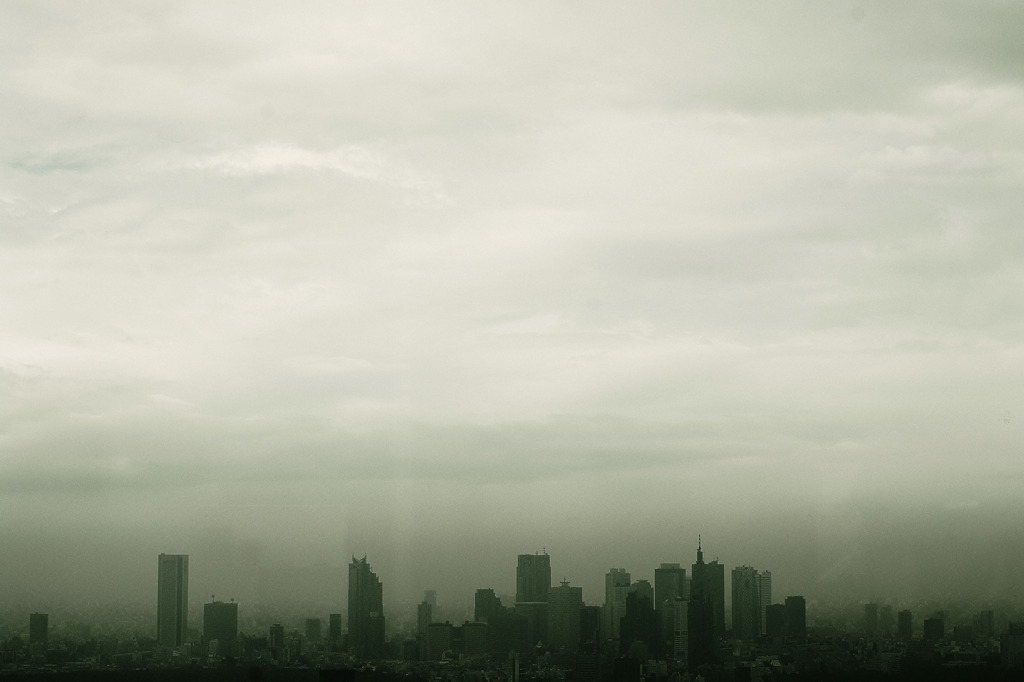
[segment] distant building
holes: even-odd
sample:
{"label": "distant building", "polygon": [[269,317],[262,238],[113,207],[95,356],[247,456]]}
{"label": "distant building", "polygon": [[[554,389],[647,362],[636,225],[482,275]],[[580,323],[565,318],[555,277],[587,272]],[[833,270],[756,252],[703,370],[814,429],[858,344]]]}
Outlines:
{"label": "distant building", "polygon": [[419,658],[422,660],[428,660],[428,649],[427,642],[428,628],[433,622],[433,605],[429,602],[425,600],[417,605],[417,641],[419,648]]}
{"label": "distant building", "polygon": [[342,617],[340,613],[331,613],[329,616],[329,627],[328,631],[329,645],[331,650],[336,651],[340,649],[342,637]]}
{"label": "distant building", "polygon": [[897,616],[897,635],[899,639],[905,642],[910,642],[912,638],[912,612],[909,610],[900,610]]}
{"label": "distant building", "polygon": [[602,634],[602,607],[583,605],[580,612],[580,648],[582,653],[595,655],[601,652]]}
{"label": "distant building", "polygon": [[688,613],[689,599],[680,597],[674,601],[673,608],[673,622],[672,657],[681,661],[687,666],[688,658]]}
{"label": "distant building", "polygon": [[658,618],[653,606],[653,589],[648,581],[642,580],[632,585],[627,595],[625,613],[621,620],[620,629],[620,653],[630,656],[644,662],[650,659],[662,657],[660,636],[658,630]]}
{"label": "distant building", "polygon": [[[717,582],[718,577],[717,572],[710,569],[710,565],[704,562],[702,547],[699,540],[697,554],[697,561],[691,566],[691,575],[690,598],[688,606],[688,664],[691,669],[714,662],[717,658],[716,613],[716,604],[718,595]],[[722,591],[724,600],[724,585]]]}
{"label": "distant building", "polygon": [[1000,657],[1002,666],[1007,669],[1020,671],[1024,669],[1024,622],[1018,622],[1009,624],[1008,632],[1000,636]]}
{"label": "distant building", "polygon": [[655,609],[658,615],[659,627],[661,642],[661,649],[666,652],[671,652],[673,648],[673,640],[675,628],[675,601],[679,598],[689,598],[689,586],[687,581],[686,570],[678,563],[662,563],[654,572]]}
{"label": "distant building", "polygon": [[786,606],[783,604],[771,604],[766,608],[765,617],[765,634],[770,638],[776,639],[784,637],[786,629]]}
{"label": "distant building", "polygon": [[314,643],[319,643],[322,638],[322,620],[319,618],[307,618],[305,621],[305,638],[307,642]]}
{"label": "distant building", "polygon": [[188,569],[189,559],[188,555],[160,554],[158,558],[157,634],[157,641],[162,647],[177,647],[185,644],[188,625]]}
{"label": "distant building", "polygon": [[733,638],[741,640],[754,640],[760,635],[761,606],[760,601],[758,572],[753,567],[742,566],[734,568],[731,574],[732,606],[732,622]]}
{"label": "distant building", "polygon": [[803,596],[787,596],[785,600],[785,632],[786,636],[796,639],[806,639],[806,603]]}
{"label": "distant building", "polygon": [[467,657],[476,657],[488,654],[487,644],[488,624],[481,622],[465,622],[461,627],[462,632],[463,652]]}
{"label": "distant building", "polygon": [[559,587],[553,587],[549,590],[547,599],[548,605],[547,619],[548,646],[554,651],[563,650],[568,653],[575,654],[580,650],[580,613],[583,606],[582,587],[571,587],[567,581],[562,581]]}
{"label": "distant building", "polygon": [[551,577],[550,556],[546,553],[541,554],[522,554],[518,556],[517,573],[517,581],[516,602],[542,602],[547,600],[547,596],[551,586]]}
{"label": "distant building", "polygon": [[766,634],[766,609],[772,602],[772,575],[770,571],[764,571],[756,575],[755,580],[758,592],[759,610],[759,634]]}
{"label": "distant building", "polygon": [[29,620],[29,640],[30,644],[37,644],[46,645],[48,641],[48,614],[44,613],[31,613]]}
{"label": "distant building", "polygon": [[280,661],[286,659],[285,636],[284,625],[275,623],[270,626],[269,630],[268,645],[274,660]]}
{"label": "distant building", "polygon": [[924,641],[933,642],[938,642],[943,640],[945,636],[944,625],[944,621],[942,617],[927,618],[923,622],[923,637]]}
{"label": "distant building", "polygon": [[213,641],[217,642],[217,654],[222,657],[237,655],[238,613],[238,605],[232,602],[214,601],[204,604],[203,623],[203,639],[208,644]]}
{"label": "distant building", "polygon": [[432,623],[427,627],[426,650],[425,660],[430,660],[434,661],[441,660],[445,657],[445,654],[452,651],[452,625],[448,622],[442,623]]}
{"label": "distant building", "polygon": [[604,631],[603,636],[607,639],[618,641],[620,633],[620,621],[625,612],[626,598],[631,582],[631,574],[623,569],[611,568],[606,575],[604,612]]}
{"label": "distant building", "polygon": [[994,615],[992,610],[986,610],[981,612],[972,619],[975,635],[980,641],[991,639],[995,635],[994,620]]}
{"label": "distant building", "polygon": [[868,603],[864,605],[863,627],[866,638],[872,639],[876,637],[878,633],[878,605],[875,603]]}
{"label": "distant building", "polygon": [[384,652],[384,638],[385,626],[383,610],[383,597],[382,584],[371,568],[365,556],[359,561],[354,556],[349,568],[348,601],[348,639],[349,647],[355,656],[360,658],[373,659],[382,657]]}

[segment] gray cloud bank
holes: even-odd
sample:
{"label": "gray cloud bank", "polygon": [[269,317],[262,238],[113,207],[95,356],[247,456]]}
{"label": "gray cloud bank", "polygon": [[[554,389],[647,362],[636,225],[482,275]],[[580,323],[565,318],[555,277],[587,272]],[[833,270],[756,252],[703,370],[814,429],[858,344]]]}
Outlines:
{"label": "gray cloud bank", "polygon": [[[0,580],[11,592],[151,590],[151,564],[157,551],[226,552],[205,560],[226,583],[239,564],[341,566],[349,553],[366,553],[403,597],[443,582],[452,590],[507,582],[513,555],[545,545],[596,602],[606,566],[623,564],[641,576],[662,560],[689,562],[697,531],[716,536],[723,560],[771,569],[789,591],[826,594],[843,586],[865,597],[966,589],[959,578],[987,575],[982,596],[1014,595],[1010,535],[1022,499],[1020,414],[1024,413],[1024,237],[1019,225],[1024,164],[1024,50],[1014,29],[1024,21],[1017,3],[698,4],[342,5],[151,3],[79,5],[11,2],[0,25],[0,472]],[[38,569],[60,547],[73,547],[98,565],[114,550],[134,567],[114,584],[100,569],[73,580],[71,562]],[[249,598],[271,598],[252,583]]]}

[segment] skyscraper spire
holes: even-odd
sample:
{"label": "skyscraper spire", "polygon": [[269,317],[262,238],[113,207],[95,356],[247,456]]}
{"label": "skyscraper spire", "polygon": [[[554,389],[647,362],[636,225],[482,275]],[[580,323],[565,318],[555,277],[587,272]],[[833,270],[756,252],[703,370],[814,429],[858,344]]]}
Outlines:
{"label": "skyscraper spire", "polygon": [[697,564],[703,564],[703,555],[701,543],[701,537],[699,533],[698,537]]}

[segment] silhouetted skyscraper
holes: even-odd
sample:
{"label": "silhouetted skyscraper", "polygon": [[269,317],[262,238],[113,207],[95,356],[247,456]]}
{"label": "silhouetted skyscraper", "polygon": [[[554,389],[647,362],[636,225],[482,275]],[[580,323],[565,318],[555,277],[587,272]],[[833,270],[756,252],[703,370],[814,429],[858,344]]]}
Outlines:
{"label": "silhouetted skyscraper", "polygon": [[203,637],[207,644],[215,640],[218,642],[217,650],[218,656],[233,656],[237,654],[236,647],[238,628],[238,605],[233,602],[228,603],[213,601],[204,605],[203,622]]}
{"label": "silhouetted skyscraper", "polygon": [[756,581],[758,589],[759,601],[759,634],[766,634],[766,609],[772,602],[772,576],[770,571],[764,571],[756,575]]}
{"label": "silhouetted skyscraper", "polygon": [[663,563],[654,572],[655,609],[658,615],[661,650],[670,654],[674,648],[673,640],[675,629],[675,600],[681,598],[688,597],[689,591],[686,579],[686,570],[678,563]]}
{"label": "silhouetted skyscraper", "polygon": [[716,657],[717,638],[715,632],[715,622],[716,618],[714,601],[716,597],[713,583],[717,580],[717,575],[709,569],[710,565],[704,562],[702,548],[699,541],[696,561],[691,568],[690,600],[688,606],[688,657],[690,669],[713,662]]}
{"label": "silhouetted skyscraper", "polygon": [[576,654],[580,649],[580,614],[583,604],[581,587],[571,587],[567,581],[563,581],[561,585],[550,589],[548,595],[548,627],[548,644],[552,650],[557,651],[564,648],[567,653]]}
{"label": "silhouetted skyscraper", "polygon": [[622,569],[612,568],[606,575],[606,582],[605,603],[603,615],[604,621],[604,638],[618,641],[620,633],[620,620],[625,613],[626,599],[631,582],[631,574]]}
{"label": "silhouetted skyscraper", "polygon": [[355,656],[363,658],[379,658],[383,655],[384,643],[384,623],[382,585],[364,556],[360,561],[353,557],[349,570],[348,599],[348,627],[349,645]]}
{"label": "silhouetted skyscraper", "polygon": [[912,612],[909,610],[901,610],[897,616],[898,623],[897,626],[897,635],[899,639],[905,642],[910,642],[912,638]]}
{"label": "silhouetted skyscraper", "polygon": [[785,600],[785,632],[787,636],[798,639],[806,639],[806,603],[803,596],[787,596]]}
{"label": "silhouetted skyscraper", "polygon": [[541,554],[522,554],[518,556],[516,603],[529,602],[543,602],[547,600],[548,592],[551,588],[551,577],[550,556],[546,553]]}
{"label": "silhouetted skyscraper", "polygon": [[46,645],[48,640],[48,614],[44,613],[31,613],[29,625],[29,640],[30,644],[39,644]]}
{"label": "silhouetted skyscraper", "polygon": [[733,568],[731,575],[732,605],[732,625],[734,638],[744,640],[754,640],[760,635],[760,602],[758,573],[754,568],[747,566]]}
{"label": "silhouetted skyscraper", "polygon": [[158,558],[157,640],[159,645],[167,647],[176,647],[185,644],[188,615],[188,555],[174,555],[161,553]]}

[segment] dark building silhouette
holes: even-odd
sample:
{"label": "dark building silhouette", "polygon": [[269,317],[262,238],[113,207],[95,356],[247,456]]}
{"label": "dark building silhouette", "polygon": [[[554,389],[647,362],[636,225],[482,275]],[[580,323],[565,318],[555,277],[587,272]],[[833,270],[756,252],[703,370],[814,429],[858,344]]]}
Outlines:
{"label": "dark building silhouette", "polygon": [[659,568],[655,569],[654,576],[655,610],[658,616],[662,650],[668,652],[672,650],[673,633],[675,629],[674,615],[676,611],[674,607],[676,599],[689,597],[689,588],[686,577],[686,569],[681,567],[680,563],[662,563]]}
{"label": "dark building silhouette", "polygon": [[338,650],[341,646],[342,634],[342,616],[338,613],[331,613],[329,616],[329,628],[328,630],[329,646],[332,651]]}
{"label": "dark building silhouette", "polygon": [[899,639],[905,642],[911,641],[912,637],[912,614],[910,610],[902,610],[898,613],[897,620],[897,635]]}
{"label": "dark building silhouette", "polygon": [[605,640],[618,641],[620,634],[620,624],[622,616],[625,615],[625,602],[631,582],[631,574],[623,569],[611,568],[605,577],[605,601],[603,614],[604,624],[602,636]]}
{"label": "dark building silhouette", "polygon": [[550,556],[546,553],[541,554],[522,554],[518,556],[516,579],[516,602],[543,602],[547,600],[548,592],[551,588],[551,577]]}
{"label": "dark building silhouette", "polygon": [[450,622],[438,622],[429,624],[427,629],[426,648],[425,660],[431,660],[435,661],[444,659],[447,654],[453,654],[453,628]]}
{"label": "dark building silhouette", "polygon": [[731,576],[732,604],[732,619],[733,637],[742,640],[754,640],[761,634],[761,608],[759,586],[760,588],[759,574],[754,568],[747,566],[733,568]]}
{"label": "dark building silhouette", "polygon": [[425,600],[417,605],[417,641],[419,648],[419,658],[422,660],[428,660],[428,646],[427,642],[428,628],[433,622],[433,605],[429,602]]}
{"label": "dark building silhouette", "polygon": [[206,644],[217,641],[217,655],[222,656],[237,656],[238,612],[238,604],[231,602],[213,601],[204,605],[203,620],[203,637]]}
{"label": "dark building silhouette", "polygon": [[975,634],[979,641],[987,640],[993,637],[995,633],[994,622],[994,615],[992,610],[986,610],[973,617],[972,622]]}
{"label": "dark building silhouette", "polygon": [[924,641],[933,642],[938,642],[943,640],[945,635],[943,618],[939,616],[925,619],[923,623],[923,637]]}
{"label": "dark building silhouette", "polygon": [[356,657],[373,659],[382,657],[384,650],[384,635],[383,592],[381,583],[364,556],[360,561],[353,557],[349,570],[348,599],[348,646]]}
{"label": "dark building silhouette", "polygon": [[639,581],[631,587],[626,599],[626,609],[620,623],[620,653],[624,654],[645,662],[649,659],[660,657],[661,649],[661,639],[658,627],[658,618],[653,606],[653,588],[645,581]]}
{"label": "dark building silhouette", "polygon": [[589,606],[585,605],[581,607],[580,616],[580,648],[582,653],[589,654],[596,654],[600,653],[600,647],[603,640],[601,631],[602,625],[602,608],[599,606]]}
{"label": "dark building silhouette", "polygon": [[322,620],[318,618],[307,618],[305,621],[305,638],[307,642],[314,643],[319,643],[322,638]]}
{"label": "dark building silhouette", "polygon": [[714,602],[717,595],[714,583],[718,577],[704,561],[702,548],[699,541],[696,561],[691,568],[690,600],[688,606],[688,661],[691,669],[714,662],[716,658],[717,640],[715,629],[716,615]]}
{"label": "dark building silhouette", "polygon": [[803,596],[787,596],[785,600],[785,635],[792,638],[801,640],[806,639],[806,603]]}
{"label": "dark building silhouette", "polygon": [[553,651],[563,650],[568,653],[578,653],[580,646],[580,613],[583,606],[582,587],[571,587],[567,581],[563,581],[559,586],[550,588],[548,595],[548,622],[547,629],[549,646]]}
{"label": "dark building silhouette", "polygon": [[876,637],[878,633],[878,605],[874,603],[868,603],[864,605],[864,611],[863,624],[864,632],[867,638],[872,639]]}
{"label": "dark building silhouette", "polygon": [[783,604],[772,604],[766,607],[765,616],[765,634],[771,638],[781,638],[785,635],[786,627],[786,606]]}
{"label": "dark building silhouette", "polygon": [[522,620],[510,609],[504,606],[491,588],[475,590],[475,601],[474,620],[488,624],[487,633],[487,652],[498,654],[506,654],[510,651],[520,648],[524,628]]}
{"label": "dark building silhouette", "polygon": [[174,555],[161,553],[158,558],[157,634],[157,641],[161,646],[176,647],[185,644],[188,624],[188,555]]}
{"label": "dark building silhouette", "polygon": [[487,647],[487,638],[488,624],[481,622],[464,622],[461,627],[462,635],[462,653],[468,657],[476,657],[484,655],[488,652]]}
{"label": "dark building silhouette", "polygon": [[46,645],[48,641],[48,613],[30,613],[29,624],[29,640],[30,644],[37,644]]}
{"label": "dark building silhouette", "polygon": [[275,623],[271,625],[269,629],[268,646],[274,659],[280,661],[285,658],[285,633],[283,625]]}

